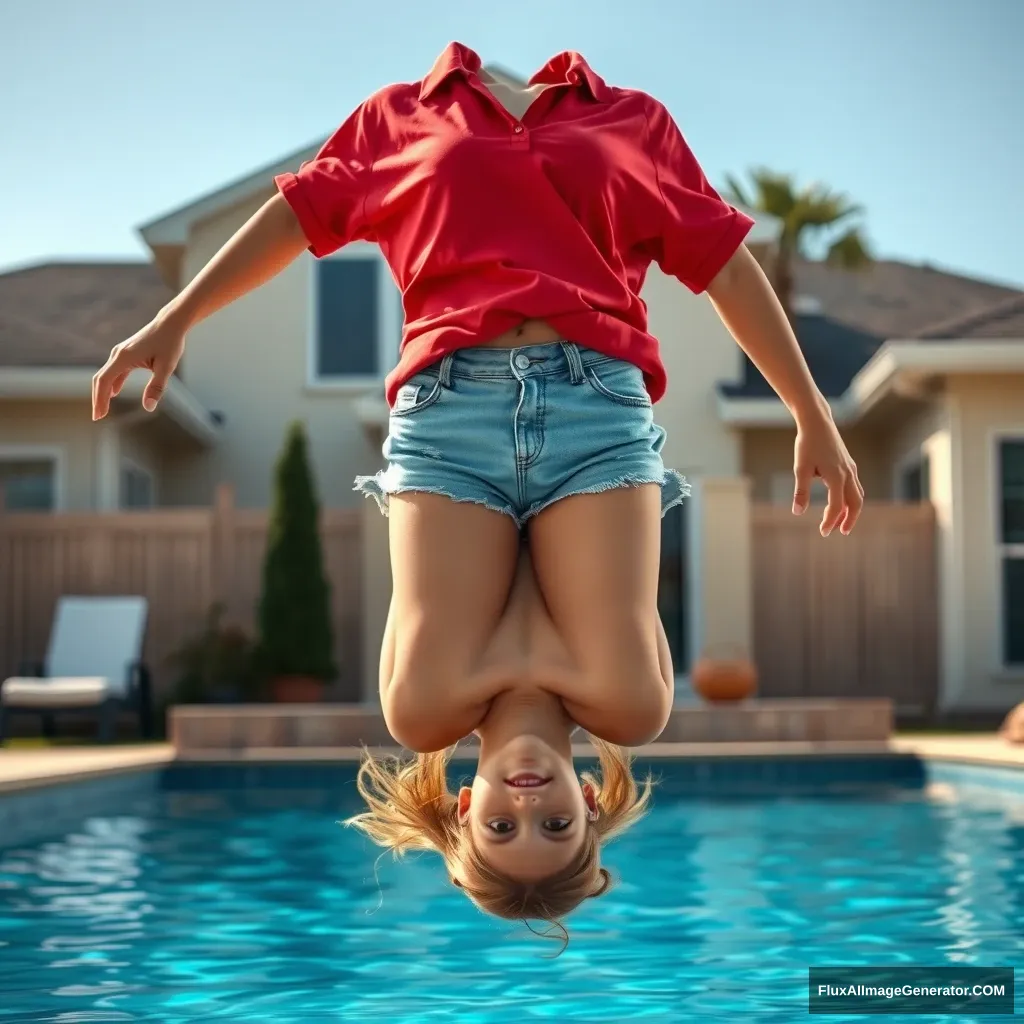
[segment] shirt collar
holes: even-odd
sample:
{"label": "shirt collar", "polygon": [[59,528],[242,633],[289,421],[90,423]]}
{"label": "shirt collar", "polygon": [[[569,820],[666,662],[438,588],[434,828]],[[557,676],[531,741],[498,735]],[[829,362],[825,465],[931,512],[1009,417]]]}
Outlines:
{"label": "shirt collar", "polygon": [[468,47],[458,42],[451,42],[437,59],[431,70],[421,83],[420,98],[422,100],[430,96],[451,75],[456,72],[471,73],[478,73],[481,66],[480,57]]}
{"label": "shirt collar", "polygon": [[554,57],[530,79],[529,85],[540,84],[550,85],[567,84],[573,86],[581,86],[588,89],[594,99],[603,102],[608,102],[610,90],[601,77],[595,73],[582,55],[574,51],[566,51]]}
{"label": "shirt collar", "polygon": [[[608,102],[610,90],[603,80],[593,71],[583,56],[574,51],[566,51],[554,57],[530,79],[529,84],[557,85],[562,84],[587,88],[594,99],[603,102]],[[431,70],[421,83],[420,100],[426,99],[454,73],[478,74],[481,68],[481,60],[478,54],[463,44],[452,41],[437,59]]]}

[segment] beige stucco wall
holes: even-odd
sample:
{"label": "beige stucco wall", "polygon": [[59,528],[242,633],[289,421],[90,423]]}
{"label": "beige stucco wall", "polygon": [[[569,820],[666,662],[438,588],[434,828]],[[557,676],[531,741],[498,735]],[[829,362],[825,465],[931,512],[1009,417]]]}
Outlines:
{"label": "beige stucco wall", "polygon": [[741,365],[740,351],[707,298],[693,295],[681,284],[652,267],[641,295],[648,305],[650,330],[659,339],[662,358],[668,374],[668,391],[655,410],[657,421],[668,431],[664,452],[666,464],[693,476],[733,476],[741,470],[741,451],[739,434],[721,422],[717,411],[716,386],[719,382],[737,380]]}
{"label": "beige stucco wall", "polygon": [[945,682],[945,702],[952,707],[1005,709],[1024,699],[1024,670],[1006,670],[1001,663],[1001,568],[997,538],[997,490],[996,439],[1001,435],[1024,437],[1024,376],[965,376],[948,379],[947,387],[952,433],[950,448],[950,488],[953,498],[953,534],[949,545],[956,565],[949,584],[959,606],[950,612],[960,617],[964,627],[954,633],[960,644],[949,649]]}
{"label": "beige stucco wall", "polygon": [[95,465],[99,432],[92,429],[87,402],[81,401],[5,400],[0,403],[0,452],[5,447],[16,449],[40,449],[40,454],[54,454],[57,459],[57,489],[59,505],[66,511],[81,511],[93,509],[95,499]]}
{"label": "beige stucco wall", "polygon": [[160,434],[165,426],[140,415],[112,416],[100,423],[92,423],[88,400],[6,400],[0,401],[0,458],[4,450],[22,452],[38,449],[41,456],[56,457],[58,508],[63,511],[110,511],[119,508],[120,492],[119,472],[124,458],[153,474],[156,503],[161,504],[164,452],[175,449]]}
{"label": "beige stucco wall", "polygon": [[[320,495],[324,505],[336,507],[356,504],[351,482],[356,474],[375,471],[382,464],[378,444],[372,444],[355,416],[355,401],[373,390],[310,389],[307,385],[307,347],[313,258],[306,254],[263,287],[224,309],[191,331],[181,370],[187,386],[209,410],[223,414],[222,436],[210,451],[168,458],[164,478],[165,498],[171,504],[210,504],[217,483],[233,483],[239,507],[264,507],[270,499],[272,470],[288,423],[295,418],[305,421]],[[185,281],[189,281],[225,241],[257,209],[266,196],[201,224],[192,233],[184,264]]]}

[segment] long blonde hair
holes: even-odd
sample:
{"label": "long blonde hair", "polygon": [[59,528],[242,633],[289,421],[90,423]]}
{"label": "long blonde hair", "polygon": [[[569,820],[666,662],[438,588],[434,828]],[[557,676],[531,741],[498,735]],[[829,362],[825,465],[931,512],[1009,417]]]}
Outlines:
{"label": "long blonde hair", "polygon": [[481,910],[504,919],[547,922],[569,941],[561,920],[585,899],[603,895],[611,886],[611,875],[600,863],[600,845],[628,829],[647,812],[654,780],[648,775],[641,790],[630,771],[631,756],[622,748],[592,737],[600,763],[599,775],[584,771],[580,778],[593,787],[599,814],[588,826],[580,852],[566,868],[536,883],[523,883],[493,869],[476,850],[468,829],[458,823],[458,797],[447,788],[446,767],[455,749],[416,755],[412,760],[394,756],[376,758],[365,751],[356,784],[369,809],[346,820],[345,824],[358,828],[377,844],[393,851],[396,858],[411,850],[430,850],[442,855],[449,877]]}

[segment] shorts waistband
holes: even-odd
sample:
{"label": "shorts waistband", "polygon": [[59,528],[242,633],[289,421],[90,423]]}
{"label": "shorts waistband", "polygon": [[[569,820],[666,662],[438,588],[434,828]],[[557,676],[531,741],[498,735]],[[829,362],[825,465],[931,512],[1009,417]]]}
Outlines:
{"label": "shorts waistband", "polygon": [[465,377],[499,379],[522,379],[526,377],[556,374],[567,375],[572,384],[582,383],[585,378],[583,367],[613,360],[612,358],[567,340],[548,343],[510,348],[496,348],[475,346],[457,350],[443,357],[437,367],[441,384],[447,386],[452,377]]}

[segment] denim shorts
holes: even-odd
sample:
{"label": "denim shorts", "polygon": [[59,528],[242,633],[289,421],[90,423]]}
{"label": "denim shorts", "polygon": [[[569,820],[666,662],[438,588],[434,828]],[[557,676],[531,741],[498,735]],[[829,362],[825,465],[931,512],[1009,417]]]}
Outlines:
{"label": "denim shorts", "polygon": [[428,492],[444,495],[458,502],[475,502],[511,517],[519,527],[548,506],[568,496],[650,483],[662,486],[662,514],[685,497],[689,489],[681,474],[665,468],[661,454],[666,432],[654,422],[652,405],[640,369],[632,364],[565,341],[510,349],[475,347],[451,353],[401,386],[390,414],[388,436],[382,448],[387,467],[375,476],[356,478],[355,490],[375,499],[386,516],[389,495],[405,492]]}

